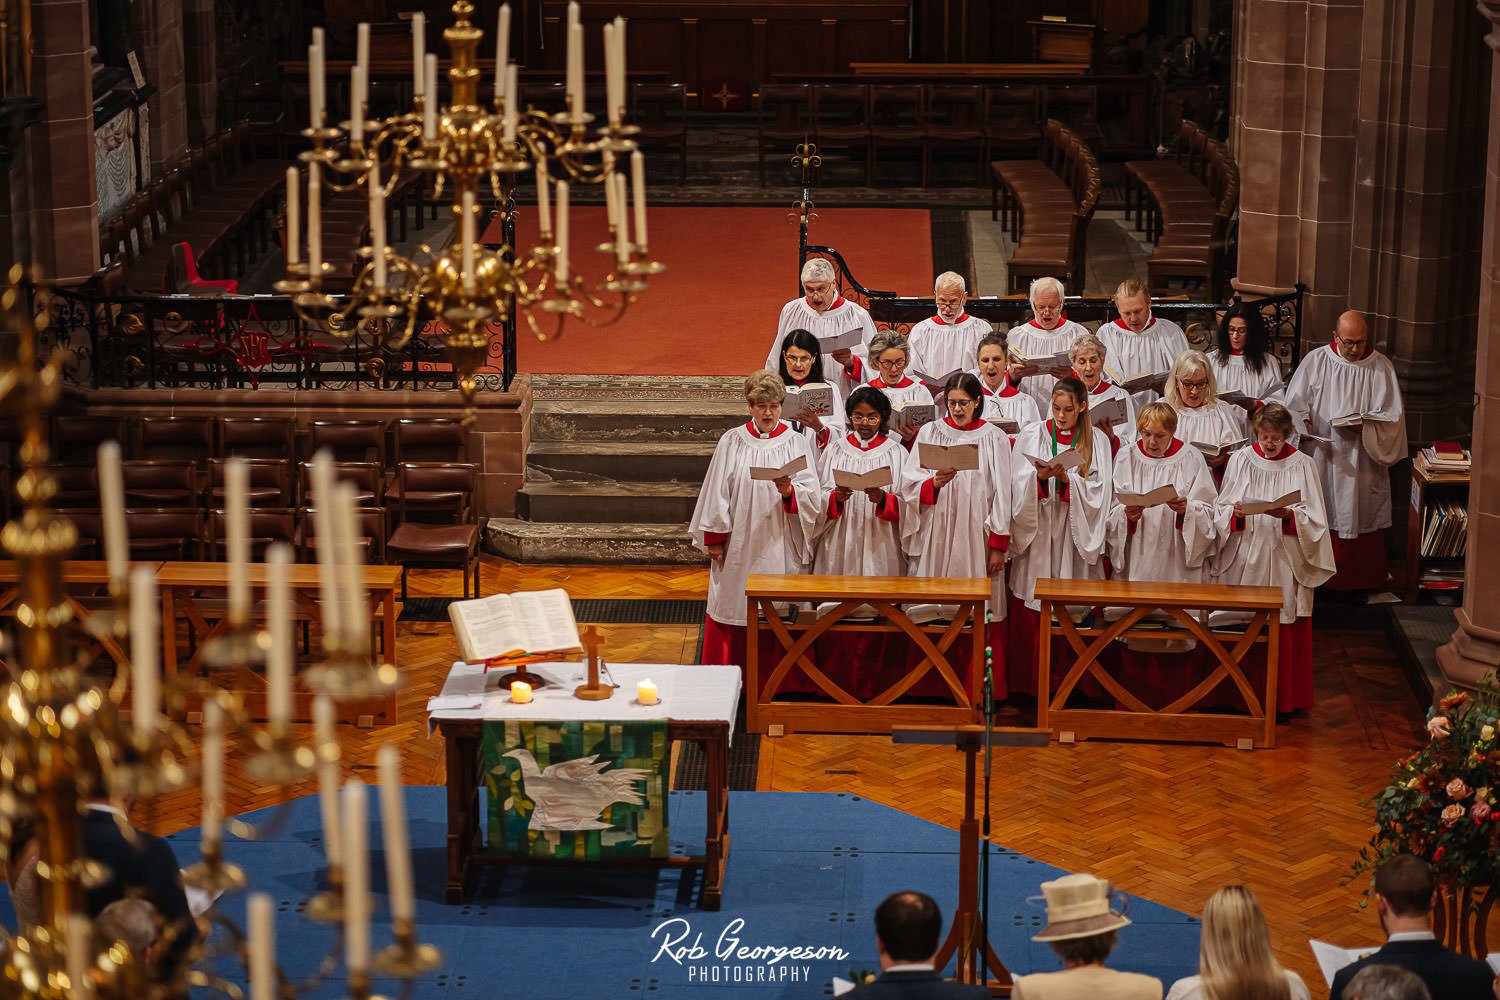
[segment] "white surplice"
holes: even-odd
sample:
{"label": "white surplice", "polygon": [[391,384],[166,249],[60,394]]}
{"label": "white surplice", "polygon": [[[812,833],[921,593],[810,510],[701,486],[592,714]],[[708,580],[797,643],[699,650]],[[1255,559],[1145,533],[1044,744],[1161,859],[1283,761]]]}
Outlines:
{"label": "white surplice", "polygon": [[[1316,462],[1307,455],[1290,448],[1275,460],[1263,457],[1256,444],[1233,453],[1226,469],[1215,508],[1215,528],[1221,545],[1213,561],[1214,583],[1279,587],[1284,597],[1280,620],[1287,624],[1312,613],[1313,590],[1334,575],[1334,557]],[[1294,515],[1295,535],[1285,533],[1281,519],[1262,514],[1246,516],[1243,530],[1234,531],[1233,504],[1239,500],[1271,501],[1296,490],[1301,492],[1302,500],[1289,506]]]}
{"label": "white surplice", "polygon": [[1224,441],[1248,437],[1244,410],[1231,404],[1215,403],[1194,408],[1183,406],[1176,407],[1179,422],[1174,436],[1190,445],[1195,442],[1216,446]]}
{"label": "white surplice", "polygon": [[[715,620],[726,625],[746,624],[745,584],[750,573],[796,574],[810,558],[825,500],[819,485],[817,456],[805,437],[795,433],[783,422],[773,436],[760,437],[751,423],[726,430],[717,443],[689,526],[694,545],[707,552],[706,534],[728,535],[723,563],[710,563],[707,613]],[[806,457],[806,468],[792,476],[795,510],[789,513],[774,482],[751,480],[751,467],[780,468],[800,455]]]}
{"label": "white surplice", "polygon": [[[1012,468],[1012,538],[1010,548],[1010,592],[1033,610],[1040,609],[1034,593],[1038,578],[1102,579],[1107,517],[1112,501],[1112,462],[1110,441],[1103,431],[1091,427],[1092,458],[1087,476],[1077,468],[1067,471],[1067,498],[1056,479],[1046,481],[1044,498],[1030,455],[1046,460],[1055,454],[1050,419],[1028,429],[1018,436]],[[1066,448],[1070,439],[1059,436],[1057,451]]]}
{"label": "white surplice", "polygon": [[[1311,442],[1307,450],[1317,461],[1332,529],[1340,538],[1350,539],[1390,527],[1392,521],[1389,467],[1408,455],[1404,406],[1394,368],[1385,356],[1375,351],[1357,361],[1347,361],[1331,345],[1315,350],[1300,362],[1287,388],[1287,405],[1300,432],[1310,420],[1314,434],[1334,439],[1332,445]],[[1382,419],[1368,419],[1352,427],[1333,427],[1330,422],[1337,417],[1363,413],[1378,415]]]}
{"label": "white surplice", "polygon": [[[908,517],[902,501],[910,458],[897,437],[878,435],[866,446],[854,434],[847,434],[830,444],[820,456],[819,471],[825,515],[820,531],[813,568],[817,574],[883,576],[903,576],[906,570],[904,535],[910,535],[915,515]],[[881,511],[862,492],[856,491],[840,506],[831,499],[835,488],[834,469],[860,474],[882,467],[890,468],[893,484],[884,488],[899,520],[895,522],[879,517]]]}
{"label": "white surplice", "polygon": [[[947,417],[922,426],[911,452],[911,465],[903,488],[903,517],[913,518],[908,546],[910,575],[930,577],[991,577],[991,598],[989,610],[996,622],[1005,619],[1004,573],[988,574],[987,555],[991,536],[1008,537],[1010,533],[1010,490],[1012,455],[1009,439],[1000,429],[980,419],[961,429]],[[935,490],[931,484],[935,470],[920,468],[920,449],[923,442],[947,446],[973,444],[979,449],[979,469],[958,471],[947,485]]]}
{"label": "white surplice", "polygon": [[[1053,330],[1044,329],[1034,320],[1010,328],[1007,334],[1007,349],[1028,356],[1036,356],[1068,350],[1077,337],[1088,332],[1087,328],[1063,318]],[[1050,414],[1052,390],[1057,378],[1053,375],[1043,373],[1022,378],[1019,388],[1033,398],[1042,414]]]}
{"label": "white surplice", "polygon": [[[1108,519],[1108,550],[1115,580],[1200,583],[1208,579],[1210,558],[1215,552],[1216,531],[1214,514],[1217,491],[1203,455],[1179,439],[1173,440],[1164,458],[1147,455],[1138,441],[1120,451],[1113,464],[1115,497]],[[1149,507],[1132,527],[1119,497],[1120,492],[1144,494],[1167,484],[1174,487],[1178,495],[1188,499],[1179,527],[1178,515],[1166,504]]]}
{"label": "white surplice", "polygon": [[823,370],[827,381],[837,387],[845,399],[859,384],[869,379],[867,352],[868,345],[876,330],[869,313],[859,304],[839,296],[828,310],[820,313],[812,309],[804,298],[797,298],[785,304],[779,316],[776,337],[770,349],[765,367],[773,372],[778,371],[782,341],[788,332],[803,328],[818,337],[832,337],[855,328],[862,329],[862,342],[852,348],[854,370],[851,374],[833,359],[831,352],[822,354]]}
{"label": "white surplice", "polygon": [[984,407],[982,416],[987,419],[991,417],[1015,421],[1019,432],[1040,422],[1042,418],[1035,401],[1029,395],[1010,385],[1007,379],[999,390],[992,391],[981,384],[984,395]]}
{"label": "white surplice", "polygon": [[[1106,363],[1122,378],[1138,373],[1168,372],[1181,353],[1189,349],[1187,338],[1180,327],[1172,321],[1151,316],[1141,334],[1135,333],[1118,320],[1102,323],[1095,334],[1107,347]],[[1158,399],[1160,394],[1148,389],[1132,393],[1138,407]]]}
{"label": "white surplice", "polygon": [[1285,385],[1282,378],[1280,365],[1276,358],[1268,354],[1265,358],[1262,369],[1258,372],[1251,368],[1242,354],[1224,355],[1214,350],[1208,356],[1218,392],[1237,391],[1265,403],[1275,402],[1285,404]]}
{"label": "white surplice", "polygon": [[913,326],[907,336],[911,349],[909,366],[930,377],[939,377],[952,371],[969,368],[975,364],[979,342],[993,331],[992,325],[986,320],[963,313],[953,324],[946,323],[938,315],[925,319]]}

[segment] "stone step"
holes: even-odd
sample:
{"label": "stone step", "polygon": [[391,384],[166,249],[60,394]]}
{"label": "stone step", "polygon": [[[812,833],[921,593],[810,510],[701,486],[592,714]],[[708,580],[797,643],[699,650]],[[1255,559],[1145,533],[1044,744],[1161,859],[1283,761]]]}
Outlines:
{"label": "stone step", "polygon": [[570,441],[538,440],[534,438],[527,450],[526,475],[528,481],[568,480],[589,481],[599,480],[692,482],[701,483],[707,470],[714,448],[712,441],[608,441],[591,439]]}
{"label": "stone step", "polygon": [[686,522],[662,524],[614,523],[539,523],[510,518],[493,518],[488,521],[485,531],[486,550],[505,558],[524,563],[703,564],[707,561],[703,553],[691,545]]}
{"label": "stone step", "polygon": [[562,522],[663,524],[689,521],[702,483],[641,482],[557,480],[526,482],[517,494],[517,513],[520,518],[535,522]]}
{"label": "stone step", "polygon": [[556,441],[669,442],[715,442],[723,431],[748,419],[744,400],[730,401],[715,399],[673,400],[633,398],[629,399],[607,399],[539,400],[534,402],[531,417],[532,440]]}

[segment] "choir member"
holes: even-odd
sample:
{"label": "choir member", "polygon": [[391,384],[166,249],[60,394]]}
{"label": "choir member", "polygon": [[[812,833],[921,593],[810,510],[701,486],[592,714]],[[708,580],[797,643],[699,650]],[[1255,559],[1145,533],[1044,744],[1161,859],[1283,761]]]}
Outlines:
{"label": "choir member", "polygon": [[809,412],[790,422],[793,430],[807,437],[816,449],[822,449],[833,439],[842,434],[844,429],[842,396],[837,386],[825,377],[823,356],[819,354],[816,337],[807,330],[796,329],[788,332],[782,340],[777,372],[784,385],[801,387],[809,384],[822,383],[830,385],[833,396],[832,412],[824,417]]}
{"label": "choir member", "polygon": [[851,349],[844,348],[823,355],[824,369],[843,399],[871,376],[866,373],[866,347],[876,331],[872,319],[862,306],[843,297],[838,291],[836,271],[828,258],[810,258],[801,269],[801,280],[805,295],[787,303],[781,310],[776,337],[766,361],[765,368],[775,370],[777,353],[782,339],[792,329],[806,329],[821,338],[833,337],[853,329],[862,330],[861,344]]}
{"label": "choir member", "polygon": [[[786,389],[773,371],[761,370],[745,379],[745,393],[751,420],[726,431],[718,440],[689,526],[693,541],[711,560],[702,662],[743,665],[745,652],[745,586],[750,573],[795,574],[808,561],[824,507],[817,472],[817,459],[807,438],[797,434],[779,417]],[[801,457],[806,467],[773,480],[751,479],[752,468],[780,469]]]}
{"label": "choir member", "polygon": [[1171,367],[1165,387],[1165,399],[1178,414],[1178,436],[1190,446],[1201,447],[1216,478],[1221,477],[1233,448],[1218,450],[1225,442],[1243,442],[1247,433],[1244,414],[1237,408],[1219,402],[1212,369],[1205,354],[1194,349],[1182,353]]}
{"label": "choir member", "polygon": [[[1136,441],[1116,455],[1113,466],[1115,496],[1108,522],[1108,547],[1114,579],[1194,583],[1206,582],[1216,537],[1214,523],[1217,491],[1204,457],[1177,437],[1178,414],[1170,405],[1159,401],[1145,405],[1138,413]],[[1150,507],[1122,504],[1119,494],[1145,494],[1164,486],[1172,486],[1178,498]]]}
{"label": "choir member", "polygon": [[[1057,278],[1042,277],[1034,280],[1029,287],[1029,298],[1033,314],[1032,321],[1009,329],[1007,345],[1013,355],[1038,356],[1066,351],[1078,336],[1089,331],[1080,325],[1067,319],[1064,312],[1065,288]],[[1049,411],[1051,404],[1051,391],[1057,375],[1013,360],[1010,371],[1011,380],[1032,397],[1041,412]]]}
{"label": "choir member", "polygon": [[978,376],[985,403],[982,418],[989,420],[1001,419],[1015,422],[1019,430],[1040,422],[1041,418],[1037,405],[1031,396],[1020,390],[1010,381],[1005,342],[1001,335],[991,332],[980,341],[976,354],[977,368],[972,372]]}
{"label": "choir member", "polygon": [[[897,439],[887,436],[892,405],[885,395],[872,387],[859,387],[846,402],[847,425],[852,429],[824,450],[819,461],[819,479],[827,495],[826,518],[819,539],[814,568],[817,574],[888,576],[904,576],[906,564],[902,537],[901,496],[909,456]],[[881,468],[890,470],[891,486],[870,488],[857,495],[835,483],[834,470],[863,474]]]}
{"label": "choir member", "polygon": [[989,322],[966,313],[967,288],[964,277],[951,270],[937,276],[934,287],[936,315],[915,324],[908,335],[911,347],[910,366],[933,379],[968,366],[981,339],[993,332]]}
{"label": "choir member", "polygon": [[[1119,285],[1114,295],[1119,318],[1101,325],[1096,334],[1108,348],[1113,369],[1122,379],[1138,373],[1166,373],[1180,354],[1190,347],[1181,328],[1172,321],[1152,316],[1150,295],[1142,282],[1137,279],[1129,279]],[[1132,393],[1138,406],[1157,400],[1158,394],[1154,389],[1143,389]]]}
{"label": "choir member", "polygon": [[[905,508],[918,516],[908,548],[911,575],[931,577],[990,577],[991,583],[990,611],[992,616],[989,639],[997,658],[1003,659],[1005,613],[1003,567],[1010,534],[1011,484],[1011,446],[1006,434],[980,417],[984,398],[977,378],[966,371],[952,377],[943,393],[948,416],[920,428],[913,453],[913,472],[903,481]],[[973,445],[978,449],[978,470],[921,468],[921,447],[926,443],[944,446]],[[996,670],[997,696],[1003,696],[1004,672]],[[937,615],[951,618],[957,609],[942,606]]]}
{"label": "choir member", "polygon": [[1252,412],[1268,402],[1284,402],[1285,390],[1280,364],[1270,350],[1268,330],[1264,318],[1258,309],[1237,299],[1224,313],[1218,325],[1216,349],[1209,356],[1219,393],[1238,392],[1250,398],[1249,402],[1241,405]]}
{"label": "choir member", "polygon": [[[1023,432],[1017,439],[1017,454],[1012,464],[1012,507],[1010,559],[1010,688],[1035,694],[1039,628],[1039,605],[1034,592],[1037,579],[1048,578],[1102,579],[1107,517],[1112,499],[1112,462],[1109,436],[1088,422],[1088,393],[1080,381],[1069,376],[1058,379],[1053,390],[1050,419]],[[1069,470],[1054,461],[1060,453],[1072,450],[1083,461]]]}
{"label": "choir member", "polygon": [[1089,393],[1091,409],[1115,399],[1121,401],[1125,409],[1125,416],[1110,427],[1103,428],[1112,440],[1112,446],[1116,451],[1121,442],[1128,444],[1135,436],[1136,418],[1136,403],[1129,393],[1108,381],[1104,376],[1109,349],[1093,333],[1085,332],[1075,339],[1069,349],[1069,355],[1074,375]]}
{"label": "choir member", "polygon": [[[1229,461],[1216,506],[1216,528],[1221,547],[1214,561],[1215,583],[1277,587],[1283,594],[1278,670],[1277,711],[1311,708],[1313,698],[1311,617],[1314,591],[1334,573],[1334,557],[1317,462],[1288,443],[1294,429],[1291,415],[1281,404],[1269,403],[1250,418],[1255,439],[1251,447],[1236,452]],[[1297,490],[1301,499],[1259,514],[1244,514],[1244,504],[1251,501],[1273,502]]]}
{"label": "choir member", "polygon": [[1392,524],[1389,467],[1408,455],[1403,402],[1393,367],[1388,359],[1371,347],[1366,319],[1355,310],[1341,314],[1332,344],[1308,354],[1299,364],[1287,389],[1288,409],[1293,413],[1298,432],[1308,431],[1331,442],[1317,443],[1315,453],[1328,506],[1338,571],[1328,584],[1329,590],[1366,591],[1383,586],[1387,576],[1383,531]]}
{"label": "choir member", "polygon": [[[905,374],[910,354],[908,338],[896,331],[887,329],[876,333],[869,344],[869,359],[880,374],[866,386],[884,393],[895,412],[906,402],[929,405],[933,402],[932,393],[920,382],[914,380]],[[909,448],[916,435],[920,425],[904,427],[899,436],[903,445]]]}

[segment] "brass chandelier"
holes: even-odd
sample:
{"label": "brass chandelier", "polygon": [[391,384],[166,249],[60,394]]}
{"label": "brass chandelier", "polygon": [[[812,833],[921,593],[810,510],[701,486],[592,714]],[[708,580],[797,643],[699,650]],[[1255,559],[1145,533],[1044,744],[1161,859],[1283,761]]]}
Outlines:
{"label": "brass chandelier", "polygon": [[[583,36],[578,3],[569,4],[566,110],[553,116],[521,106],[517,66],[508,62],[510,5],[499,10],[493,99],[482,107],[477,55],[483,32],[468,21],[474,9],[469,0],[454,0],[454,23],[442,32],[450,50],[451,103],[439,106],[437,56],[426,52],[424,15],[413,14],[413,109],[382,120],[367,120],[369,27],[359,25],[357,58],[351,73],[351,118],[336,126],[326,123],[323,30],[315,28],[309,53],[310,125],[303,133],[312,146],[298,157],[308,166],[306,259],[299,243],[301,215],[296,168],[289,168],[285,278],[275,287],[292,298],[301,316],[349,339],[363,325],[390,351],[402,349],[428,318],[435,318],[466,400],[472,404],[475,371],[487,355],[491,328],[525,321],[540,340],[558,336],[568,316],[599,327],[616,321],[662,265],[650,258],[647,245],[644,160],[634,138],[639,128],[625,123],[625,22],[621,17],[604,27],[607,105],[605,123],[590,131],[594,118],[585,108]],[[403,169],[430,175],[435,199],[452,190],[456,240],[443,252],[424,245],[409,258],[398,254],[385,235],[385,207]],[[333,269],[322,256],[321,213],[324,190],[347,191],[368,189],[371,242],[358,250],[352,289],[347,298],[326,294],[323,283]],[[595,248],[608,260],[602,279],[588,280],[574,267],[569,222],[571,187],[601,184],[608,209],[609,239]],[[540,236],[533,248],[505,244],[493,251],[478,243],[482,190],[489,189],[504,232],[513,233],[513,194],[520,174],[534,173]]]}

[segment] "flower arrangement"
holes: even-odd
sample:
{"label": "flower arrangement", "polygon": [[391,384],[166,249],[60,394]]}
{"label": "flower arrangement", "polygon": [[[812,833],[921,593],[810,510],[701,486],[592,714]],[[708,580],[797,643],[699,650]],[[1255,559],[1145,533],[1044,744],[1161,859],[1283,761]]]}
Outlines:
{"label": "flower arrangement", "polygon": [[1368,803],[1375,807],[1377,830],[1352,871],[1356,875],[1370,871],[1391,855],[1408,852],[1429,861],[1436,876],[1459,888],[1500,886],[1500,761],[1500,721],[1500,689],[1490,674],[1473,693],[1458,692],[1444,697],[1430,713],[1427,723],[1428,743],[1396,764],[1389,785]]}

